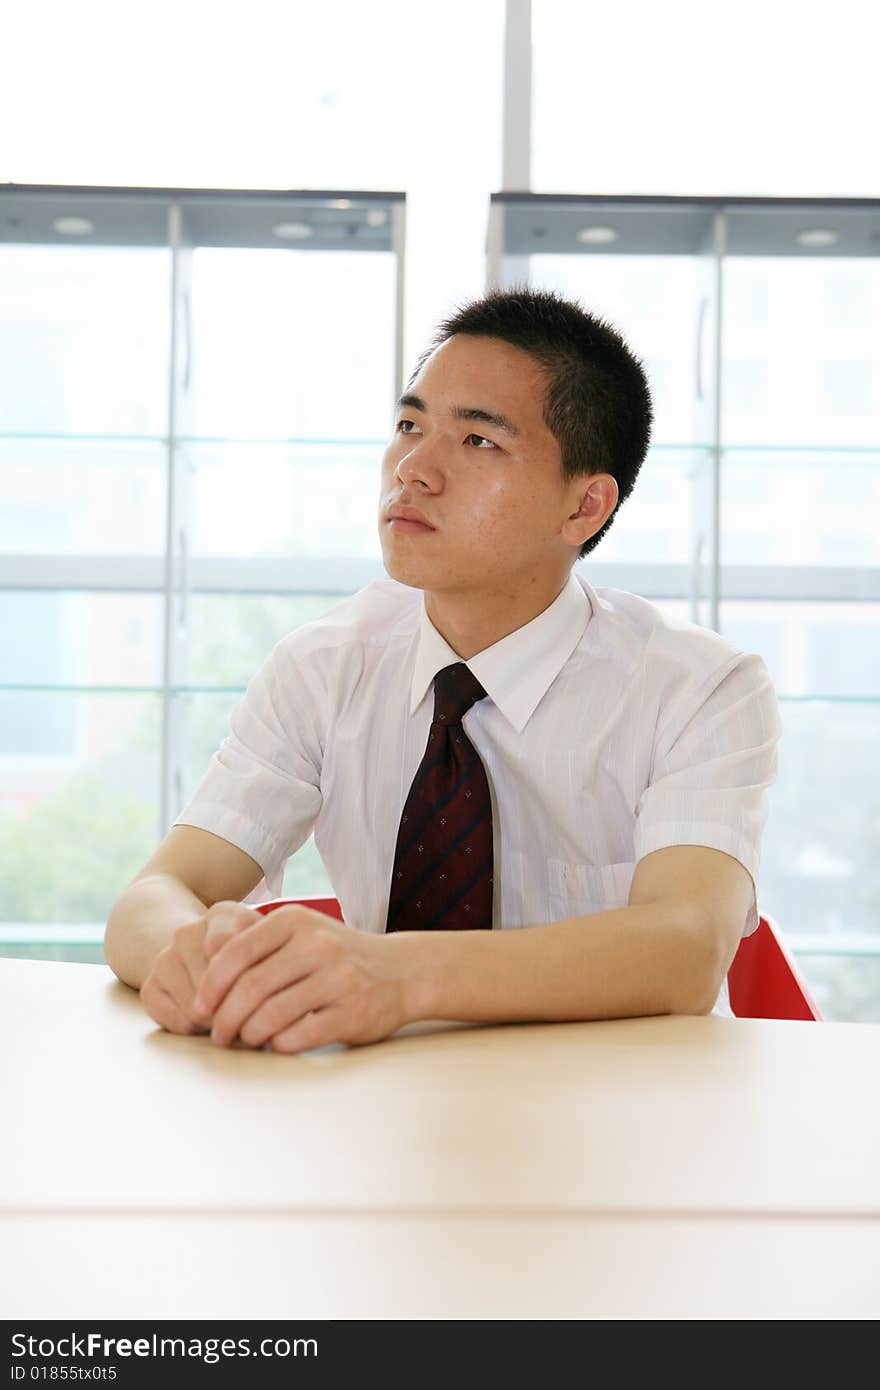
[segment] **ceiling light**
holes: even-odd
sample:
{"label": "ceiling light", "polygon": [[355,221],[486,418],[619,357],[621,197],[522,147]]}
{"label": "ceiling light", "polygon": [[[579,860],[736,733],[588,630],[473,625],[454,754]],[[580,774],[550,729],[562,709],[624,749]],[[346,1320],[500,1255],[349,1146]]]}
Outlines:
{"label": "ceiling light", "polygon": [[273,229],[273,234],[277,237],[288,240],[305,240],[313,236],[313,228],[308,224],[301,222],[283,222],[276,225]]}
{"label": "ceiling light", "polygon": [[619,234],[617,230],[608,226],[588,226],[580,229],[577,233],[577,239],[582,243],[592,245],[608,244],[619,239]]}
{"label": "ceiling light", "polygon": [[352,200],[345,198],[339,198],[341,199],[331,200],[330,206],[336,209],[344,210],[352,208]]}
{"label": "ceiling light", "polygon": [[798,233],[796,239],[799,244],[806,247],[825,247],[835,244],[839,238],[839,233],[833,229],[814,228],[804,230]]}
{"label": "ceiling light", "polygon": [[366,214],[366,221],[368,226],[376,228],[384,226],[387,222],[388,215],[385,210],[376,208],[377,209],[369,209]]}
{"label": "ceiling light", "polygon": [[77,236],[91,234],[94,230],[94,223],[89,219],[71,216],[55,218],[52,225],[56,232],[62,235],[72,235]]}

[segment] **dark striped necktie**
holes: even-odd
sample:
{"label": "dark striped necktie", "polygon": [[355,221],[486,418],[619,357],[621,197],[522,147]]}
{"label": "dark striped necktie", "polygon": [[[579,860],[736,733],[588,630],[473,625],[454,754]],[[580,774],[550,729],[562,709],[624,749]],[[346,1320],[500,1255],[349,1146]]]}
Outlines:
{"label": "dark striped necktie", "polygon": [[458,662],[436,673],[434,713],[425,752],[412,784],[401,817],[393,870],[386,932],[406,930],[492,929],[493,841],[491,802],[487,778],[481,759],[462,726],[463,715],[487,693],[465,664]]}

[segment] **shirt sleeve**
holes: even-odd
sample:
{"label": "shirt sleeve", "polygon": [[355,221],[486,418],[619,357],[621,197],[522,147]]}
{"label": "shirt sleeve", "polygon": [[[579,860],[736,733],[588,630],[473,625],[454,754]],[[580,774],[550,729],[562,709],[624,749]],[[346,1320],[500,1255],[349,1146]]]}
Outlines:
{"label": "shirt sleeve", "polygon": [[320,781],[324,742],[318,714],[322,704],[311,684],[307,663],[295,660],[289,637],[279,642],[248,685],[245,695],[231,713],[228,734],[215,752],[198,787],[174,823],[194,826],[214,833],[248,853],[263,869],[264,878],[245,901],[256,901],[281,895],[284,864],[310,835],[322,806]]}
{"label": "shirt sleeve", "polygon": [[782,730],[776,693],[761,656],[740,652],[676,705],[675,710],[658,730],[651,781],[641,797],[636,812],[634,843],[636,860],[660,848],[677,845],[701,845],[724,851],[742,863],[753,880],[753,899],[742,933],[749,936],[758,926],[757,895],[762,835],[769,811],[768,790],[777,777],[778,743]]}

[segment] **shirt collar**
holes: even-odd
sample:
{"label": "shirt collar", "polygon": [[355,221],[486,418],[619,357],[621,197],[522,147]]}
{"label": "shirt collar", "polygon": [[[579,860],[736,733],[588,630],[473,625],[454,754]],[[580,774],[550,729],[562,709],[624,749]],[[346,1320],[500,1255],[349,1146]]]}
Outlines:
{"label": "shirt collar", "polygon": [[[474,656],[465,663],[512,726],[520,733],[548,689],[580,641],[592,615],[591,599],[573,572],[553,603],[534,619]],[[421,604],[418,644],[411,688],[410,715],[414,713],[431,688],[435,674],[446,666],[461,660],[434,626],[427,614],[423,593]]]}

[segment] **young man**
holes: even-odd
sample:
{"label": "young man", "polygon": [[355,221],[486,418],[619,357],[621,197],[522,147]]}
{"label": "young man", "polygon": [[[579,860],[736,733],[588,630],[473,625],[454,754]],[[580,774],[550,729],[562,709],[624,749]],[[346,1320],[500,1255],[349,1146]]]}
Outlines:
{"label": "young man", "polygon": [[[230,730],[195,794],[158,849],[113,906],[104,940],[108,962],[161,1026],[178,1033],[210,1032],[214,1043],[296,1052],[333,1042],[376,1042],[417,1018],[476,1021],[573,1020],[669,1013],[729,1013],[724,979],[741,937],[757,925],[755,882],[780,729],[776,697],[763,662],[706,629],[668,621],[652,603],[622,591],[593,588],[573,567],[595,545],[632,489],[649,444],[652,410],[645,372],[614,329],[553,292],[520,288],[475,300],[442,324],[402,396],[382,466],[378,529],[388,576],[277,643],[232,716]],[[346,922],[294,905],[261,916],[251,904],[280,895],[284,863],[313,830]]]}

